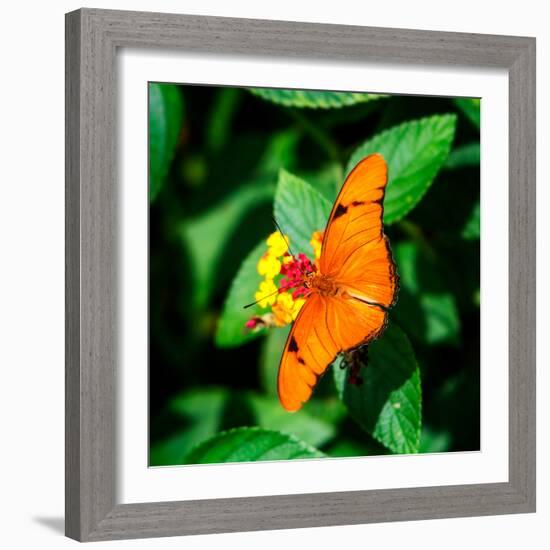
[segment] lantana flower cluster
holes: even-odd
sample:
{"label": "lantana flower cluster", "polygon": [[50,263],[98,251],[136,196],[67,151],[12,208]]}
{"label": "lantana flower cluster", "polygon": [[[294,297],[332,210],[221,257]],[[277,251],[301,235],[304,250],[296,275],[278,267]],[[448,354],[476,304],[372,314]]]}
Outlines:
{"label": "lantana flower cluster", "polygon": [[312,234],[310,243],[313,250],[313,263],[303,252],[293,257],[289,250],[290,241],[289,237],[278,232],[273,233],[266,239],[267,250],[259,259],[257,265],[257,271],[263,278],[254,296],[255,300],[261,308],[267,310],[264,314],[254,316],[246,322],[246,327],[252,330],[267,326],[273,326],[282,327],[294,321],[305,302],[308,290],[303,284],[304,274],[317,270],[317,263],[320,256],[323,234],[317,231]]}

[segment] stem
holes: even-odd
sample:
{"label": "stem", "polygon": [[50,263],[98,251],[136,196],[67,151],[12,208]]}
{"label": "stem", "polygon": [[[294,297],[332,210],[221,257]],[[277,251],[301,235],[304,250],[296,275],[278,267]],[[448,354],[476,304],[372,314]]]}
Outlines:
{"label": "stem", "polygon": [[298,123],[299,127],[313,139],[329,156],[333,160],[339,162],[341,158],[341,154],[337,142],[332,139],[329,134],[316,125],[306,116],[300,111],[296,109],[286,109],[285,111]]}

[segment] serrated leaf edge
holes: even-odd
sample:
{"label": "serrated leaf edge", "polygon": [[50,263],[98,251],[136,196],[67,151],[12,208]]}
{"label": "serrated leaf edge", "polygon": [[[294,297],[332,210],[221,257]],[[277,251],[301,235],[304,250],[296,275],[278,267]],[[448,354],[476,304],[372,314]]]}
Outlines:
{"label": "serrated leaf edge", "polygon": [[[350,156],[350,162],[357,150],[363,147],[370,142],[385,138],[391,132],[402,130],[405,126],[410,126],[414,124],[418,126],[421,122],[436,119],[454,119],[451,138],[447,147],[446,153],[443,157],[441,165],[437,170],[433,176],[421,191],[416,202],[410,205],[403,211],[401,215],[392,218],[384,219],[384,223],[390,225],[404,218],[422,199],[433,182],[438,173],[443,166],[451,150],[456,131],[456,125],[457,115],[454,113],[443,113],[424,117],[419,119],[415,119],[403,122],[400,124],[387,129],[377,134],[357,147]],[[349,160],[346,169],[346,174],[349,174],[355,165],[351,166]]]}
{"label": "serrated leaf edge", "polygon": [[[389,94],[382,94],[363,92],[347,92],[328,90],[289,90],[295,92],[313,92],[311,93],[324,92],[334,94],[342,94],[342,98],[348,98],[340,103],[328,102],[314,102],[304,97],[300,100],[297,96],[294,100],[290,98],[279,98],[275,99],[271,96],[263,93],[264,88],[249,88],[250,92],[257,97],[275,104],[287,107],[304,108],[328,110],[329,109],[339,109],[384,98]],[[272,91],[272,87],[265,90]],[[287,89],[280,89],[286,91],[290,91]]]}
{"label": "serrated leaf edge", "polygon": [[[305,451],[316,454],[319,456],[309,458],[322,458],[327,456],[323,452],[293,435],[279,430],[271,430],[254,426],[239,426],[241,427],[232,428],[228,430],[224,430],[192,447],[184,457],[184,461],[202,446],[215,439],[216,439],[239,432],[250,432],[261,433],[266,435],[271,434],[281,435],[286,437],[290,440],[284,443],[292,442],[298,445],[301,451]],[[270,451],[283,445],[284,444],[279,444],[270,449]],[[255,462],[260,460],[256,459],[257,460],[243,461],[246,462]],[[290,459],[282,459],[285,460],[292,460]]]}
{"label": "serrated leaf edge", "polygon": [[[376,429],[372,431],[371,436],[385,447],[396,454],[417,454],[419,450],[422,426],[422,417],[423,407],[421,383],[421,376],[420,369],[415,358],[416,368],[416,384],[409,379],[407,380],[406,384],[411,383],[415,392],[418,397],[419,408],[418,409],[418,415],[419,421],[417,426],[415,427],[412,421],[403,415],[403,419],[407,420],[415,430],[416,435],[413,447],[407,442],[406,446],[408,451],[398,453],[384,442],[381,438],[376,435]],[[399,423],[401,431],[403,432],[401,424],[402,424],[401,417],[397,416],[391,417]],[[414,409],[414,407],[410,399],[407,399],[410,407]]]}

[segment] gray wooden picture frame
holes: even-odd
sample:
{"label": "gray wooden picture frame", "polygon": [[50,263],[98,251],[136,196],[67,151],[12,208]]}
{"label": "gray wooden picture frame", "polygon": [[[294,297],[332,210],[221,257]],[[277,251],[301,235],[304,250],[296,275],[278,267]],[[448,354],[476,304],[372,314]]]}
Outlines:
{"label": "gray wooden picture frame", "polygon": [[[87,9],[82,9],[66,15],[66,536],[83,541],[339,525],[451,517],[535,512],[535,38],[393,29]],[[122,504],[115,503],[115,394],[117,351],[117,294],[116,277],[117,186],[115,156],[116,51],[120,47],[166,48],[215,54],[240,54],[270,57],[392,62],[508,69],[509,77],[509,481],[501,483],[169,502]]]}

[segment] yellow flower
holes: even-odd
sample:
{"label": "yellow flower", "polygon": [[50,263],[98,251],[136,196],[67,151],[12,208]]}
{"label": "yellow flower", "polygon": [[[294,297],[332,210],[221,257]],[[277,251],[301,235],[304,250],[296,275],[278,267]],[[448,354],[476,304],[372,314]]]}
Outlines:
{"label": "yellow flower", "polygon": [[292,321],[292,317],[293,299],[290,293],[286,292],[280,294],[277,298],[277,303],[273,305],[272,310],[275,316],[275,324],[278,326],[283,326],[290,323]]}
{"label": "yellow flower", "polygon": [[275,317],[275,324],[278,326],[283,326],[290,323],[295,320],[301,308],[305,302],[304,298],[293,299],[292,295],[288,292],[283,292],[278,295],[275,306],[273,305],[272,310]]}
{"label": "yellow flower", "polygon": [[288,246],[287,242],[288,238],[287,236],[283,237],[284,236],[278,231],[271,234],[266,241],[269,248],[268,253],[275,257],[279,257],[283,255],[288,250]]}
{"label": "yellow flower", "polygon": [[277,298],[276,291],[277,293],[277,288],[273,281],[274,280],[266,279],[260,283],[259,290],[255,294],[255,299],[262,308],[265,308],[271,305],[275,304]]}
{"label": "yellow flower", "polygon": [[305,303],[305,298],[299,298],[294,301],[294,304],[292,314],[292,319],[295,320],[298,314],[302,307]]}
{"label": "yellow flower", "polygon": [[257,272],[261,275],[268,279],[273,279],[280,272],[281,266],[281,262],[273,255],[268,251],[262,255],[260,259],[257,264]]}
{"label": "yellow flower", "polygon": [[315,231],[312,235],[310,242],[314,252],[314,256],[317,261],[320,258],[322,245],[323,236],[323,232],[319,231]]}

